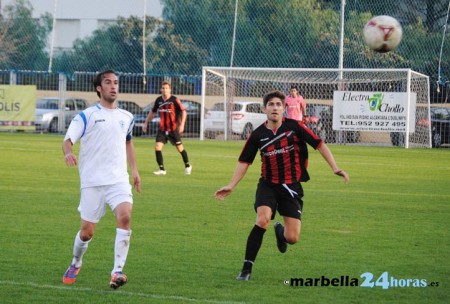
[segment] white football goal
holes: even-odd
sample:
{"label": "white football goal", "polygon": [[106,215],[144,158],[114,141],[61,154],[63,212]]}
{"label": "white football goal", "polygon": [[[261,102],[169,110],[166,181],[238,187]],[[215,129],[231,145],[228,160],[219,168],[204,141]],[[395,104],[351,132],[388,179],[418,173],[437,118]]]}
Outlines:
{"label": "white football goal", "polygon": [[267,92],[278,90],[288,95],[290,87],[295,85],[307,103],[307,114],[311,119],[307,125],[327,143],[363,145],[417,147],[431,147],[430,99],[429,94],[429,77],[408,69],[315,69],[204,67],[202,73],[202,106],[205,111],[205,116],[201,123],[200,139],[213,138],[226,140],[245,139],[251,131],[261,124],[261,118],[264,114],[259,108],[255,110],[255,104],[262,104],[262,98]]}

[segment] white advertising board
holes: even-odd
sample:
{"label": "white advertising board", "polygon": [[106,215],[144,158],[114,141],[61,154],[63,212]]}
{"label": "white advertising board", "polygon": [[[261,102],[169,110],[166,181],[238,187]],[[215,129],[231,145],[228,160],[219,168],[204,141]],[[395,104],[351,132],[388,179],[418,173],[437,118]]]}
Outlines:
{"label": "white advertising board", "polygon": [[416,97],[416,93],[410,93],[410,100],[409,119],[407,119],[408,105],[408,94],[405,92],[368,92],[346,91],[334,91],[333,98],[333,129],[347,131],[375,131],[398,132],[405,132],[408,120],[409,122],[409,132],[415,132],[415,127]]}

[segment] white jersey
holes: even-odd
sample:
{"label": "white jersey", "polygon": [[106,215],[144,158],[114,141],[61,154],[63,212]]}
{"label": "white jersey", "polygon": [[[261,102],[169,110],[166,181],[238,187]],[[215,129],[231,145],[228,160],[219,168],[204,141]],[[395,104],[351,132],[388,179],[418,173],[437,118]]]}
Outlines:
{"label": "white jersey", "polygon": [[105,108],[98,104],[84,110],[75,117],[70,124],[64,140],[70,139],[73,145],[80,139],[79,163],[78,161],[81,188],[116,184],[125,182],[129,184],[129,177],[127,169],[126,141],[131,140],[131,136],[134,123],[133,116],[130,112],[119,108],[113,109]]}

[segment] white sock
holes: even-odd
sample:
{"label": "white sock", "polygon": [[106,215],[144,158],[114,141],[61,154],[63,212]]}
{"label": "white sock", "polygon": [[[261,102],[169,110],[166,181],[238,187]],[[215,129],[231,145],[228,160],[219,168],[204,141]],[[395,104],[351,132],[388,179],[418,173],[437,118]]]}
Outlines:
{"label": "white sock", "polygon": [[75,238],[73,252],[73,257],[72,264],[75,264],[75,267],[79,268],[82,264],[82,258],[85,253],[87,250],[90,240],[89,240],[85,242],[80,239],[80,232],[79,230]]}
{"label": "white sock", "polygon": [[116,228],[116,234],[114,254],[114,267],[112,273],[112,274],[116,272],[122,272],[127,258],[130,243],[131,231],[132,230],[126,230],[118,228]]}

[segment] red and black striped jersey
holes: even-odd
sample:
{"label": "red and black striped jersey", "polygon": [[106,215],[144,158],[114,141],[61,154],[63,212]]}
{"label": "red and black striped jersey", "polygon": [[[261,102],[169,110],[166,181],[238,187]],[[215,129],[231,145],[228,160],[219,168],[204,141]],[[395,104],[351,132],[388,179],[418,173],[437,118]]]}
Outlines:
{"label": "red and black striped jersey", "polygon": [[160,131],[175,131],[178,129],[178,125],[181,119],[182,112],[186,110],[181,102],[176,96],[172,95],[165,101],[161,95],[155,101],[152,111],[154,113],[159,112],[160,120]]}
{"label": "red and black striped jersey", "polygon": [[261,158],[261,177],[265,180],[277,184],[292,184],[298,182],[304,182],[309,180],[309,175],[307,171],[308,161],[308,152],[306,143],[316,150],[323,142],[321,139],[302,123],[291,119],[284,118],[281,126],[276,130],[272,130],[267,127],[267,121],[254,130],[248,138],[240,155],[239,161],[252,164],[259,149]]}

